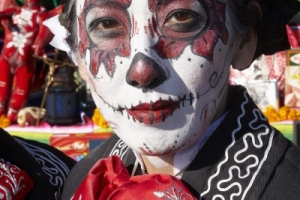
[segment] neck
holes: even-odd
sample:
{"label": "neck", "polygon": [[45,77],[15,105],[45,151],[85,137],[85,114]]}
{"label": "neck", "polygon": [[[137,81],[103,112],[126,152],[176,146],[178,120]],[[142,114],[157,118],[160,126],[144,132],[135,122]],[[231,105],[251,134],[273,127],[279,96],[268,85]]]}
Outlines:
{"label": "neck", "polygon": [[172,155],[155,156],[151,156],[141,155],[142,159],[148,174],[153,174],[157,173],[164,174],[174,175],[173,172],[173,168],[174,154],[170,154]]}

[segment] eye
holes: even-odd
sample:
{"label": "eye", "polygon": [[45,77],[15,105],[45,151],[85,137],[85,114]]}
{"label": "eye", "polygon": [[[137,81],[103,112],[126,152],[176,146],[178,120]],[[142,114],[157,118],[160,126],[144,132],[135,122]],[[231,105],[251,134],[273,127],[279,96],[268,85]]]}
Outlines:
{"label": "eye", "polygon": [[93,34],[103,37],[107,37],[109,38],[114,37],[124,31],[122,26],[116,19],[112,18],[99,18],[101,19],[97,19],[90,24],[89,29]]}
{"label": "eye", "polygon": [[78,31],[83,31],[83,35],[86,34],[91,48],[96,48],[107,51],[115,50],[120,47],[122,48],[121,44],[128,40],[131,27],[130,24],[130,18],[128,13],[126,9],[114,1],[104,0],[106,1],[88,1],[91,2],[90,7],[82,13],[83,18],[80,18],[85,21],[78,21],[85,24],[82,24],[84,29]]}
{"label": "eye", "polygon": [[174,29],[174,31],[180,31],[178,32],[184,31],[188,31],[192,29],[197,25],[200,23],[200,16],[196,13],[192,11],[188,10],[176,10],[172,12],[166,17],[166,19],[164,23],[165,28],[172,29]]}
{"label": "eye", "polygon": [[190,22],[194,20],[195,19],[195,15],[189,12],[185,11],[179,11],[172,13],[171,16],[168,17],[166,21],[168,22],[166,23],[175,23]]}

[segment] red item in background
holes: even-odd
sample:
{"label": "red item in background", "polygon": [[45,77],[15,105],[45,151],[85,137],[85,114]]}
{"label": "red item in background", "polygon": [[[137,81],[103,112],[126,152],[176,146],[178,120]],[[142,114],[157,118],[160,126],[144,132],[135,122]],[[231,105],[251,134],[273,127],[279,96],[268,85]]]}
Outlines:
{"label": "red item in background", "polygon": [[289,41],[292,48],[299,48],[300,46],[300,25],[298,24],[299,25],[295,25],[287,26],[287,32]]}
{"label": "red item in background", "polygon": [[45,56],[44,48],[51,40],[53,36],[50,30],[42,24],[46,19],[60,12],[63,6],[59,6],[50,11],[46,11],[45,8],[39,5],[40,0],[25,0],[24,5],[23,6],[19,6],[11,0],[4,0],[3,4],[0,8],[0,21],[4,29],[4,41],[0,56],[0,68],[1,72],[0,81],[0,115],[5,115],[12,122],[16,122],[17,112],[24,107],[26,103],[31,90],[36,68],[36,61],[33,55]]}
{"label": "red item in background", "polygon": [[27,100],[34,77],[35,67],[35,61],[32,55],[36,53],[43,55],[43,46],[40,46],[41,42],[38,40],[41,38],[47,38],[46,32],[43,27],[42,23],[48,16],[47,12],[41,7],[36,5],[32,6],[25,4],[23,7],[16,7],[4,8],[0,12],[1,22],[5,29],[4,38],[4,42],[0,58],[1,74],[0,78],[1,82],[0,89],[0,115],[6,114],[7,118],[14,122],[17,116],[17,112],[24,106]]}
{"label": "red item in background", "polygon": [[0,199],[6,200],[10,199],[15,200],[21,200],[25,199],[26,196],[34,184],[33,180],[30,178],[26,172],[20,169],[16,166],[11,164],[3,159],[1,159],[0,162]]}
{"label": "red item in background", "polygon": [[75,194],[73,200],[85,199],[94,200],[135,200],[144,199],[159,200],[163,199],[178,200],[194,200],[198,199],[194,197],[179,179],[173,176],[162,174],[142,175],[130,177],[130,175],[119,157],[115,156],[111,156],[109,157],[98,161],[89,172],[87,176],[81,184]]}
{"label": "red item in background", "polygon": [[97,146],[110,137],[112,133],[107,132],[109,133],[103,133],[97,134],[99,133],[73,134],[53,134],[50,138],[50,145],[58,149],[75,160],[79,161],[80,160],[89,153],[93,146],[94,148],[96,144]]}
{"label": "red item in background", "polygon": [[287,25],[286,27],[288,38],[292,49],[293,48],[299,48],[300,46],[300,39],[296,37],[296,34],[295,33],[289,25]]}
{"label": "red item in background", "polygon": [[66,136],[67,135],[59,136],[53,135],[50,139],[50,145],[58,149],[67,155],[76,160],[78,160],[77,157],[83,155],[83,156],[88,154],[89,150],[89,140],[86,138],[76,137],[75,133],[70,135]]}

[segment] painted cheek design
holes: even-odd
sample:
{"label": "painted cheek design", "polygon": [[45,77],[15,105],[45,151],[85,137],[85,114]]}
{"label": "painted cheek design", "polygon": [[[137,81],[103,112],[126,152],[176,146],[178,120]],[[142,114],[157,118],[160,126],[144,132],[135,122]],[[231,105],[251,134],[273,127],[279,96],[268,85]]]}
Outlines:
{"label": "painted cheek design", "polygon": [[149,9],[153,14],[155,12],[156,6],[159,1],[160,0],[148,0]]}
{"label": "painted cheek design", "polygon": [[114,74],[115,70],[115,62],[114,62],[116,55],[118,55],[122,57],[128,57],[130,54],[130,48],[129,39],[128,41],[124,41],[117,49],[111,51],[107,51],[101,50],[96,47],[93,47],[91,50],[90,58],[91,62],[89,68],[90,66],[90,71],[94,77],[97,75],[99,68],[99,66],[103,63],[105,67],[106,71],[111,78]]}
{"label": "painted cheek design", "polygon": [[154,15],[151,20],[149,18],[148,21],[148,26],[146,26],[144,27],[145,31],[145,34],[148,34],[148,29],[151,34],[152,38],[154,38],[156,33],[157,36],[160,36],[160,32],[159,34],[158,29],[156,21]]}
{"label": "painted cheek design", "polygon": [[[112,77],[115,71],[115,63],[114,61],[116,56],[127,57],[130,55],[130,46],[129,37],[125,40],[116,48],[112,50],[108,51],[99,49],[96,44],[92,41],[88,35],[86,28],[85,19],[85,13],[90,4],[97,2],[94,0],[90,0],[85,2],[83,10],[81,14],[78,19],[79,27],[79,34],[80,38],[79,51],[81,58],[85,58],[87,49],[91,49],[90,58],[91,62],[90,63],[89,69],[91,73],[95,78],[99,70],[100,65],[103,64],[109,76]],[[113,2],[123,7],[128,7],[132,0],[113,0]]]}
{"label": "painted cheek design", "polygon": [[218,38],[220,38],[224,44],[227,44],[229,35],[227,29],[225,25],[226,19],[225,15],[226,7],[226,3],[215,0],[207,1],[203,2],[208,5],[208,10],[210,14],[210,18],[211,20],[205,33],[191,42],[169,38],[164,36],[161,36],[158,41],[153,48],[161,58],[168,59],[178,57],[186,47],[192,43],[192,50],[195,54],[200,55],[206,58],[211,61],[213,60],[213,53],[216,43],[217,45]]}
{"label": "painted cheek design", "polygon": [[78,46],[80,55],[82,58],[85,56],[86,50],[90,44],[89,45],[88,35],[87,37],[87,32],[85,30],[84,18],[82,15],[78,18],[79,26],[79,38],[80,36],[79,48]]}

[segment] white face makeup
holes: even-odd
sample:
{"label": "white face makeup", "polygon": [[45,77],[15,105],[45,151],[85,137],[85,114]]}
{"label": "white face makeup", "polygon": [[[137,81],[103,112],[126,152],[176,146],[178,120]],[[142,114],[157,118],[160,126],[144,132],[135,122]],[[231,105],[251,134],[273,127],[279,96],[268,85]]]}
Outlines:
{"label": "white face makeup", "polygon": [[115,0],[108,1],[93,0],[77,0],[78,30],[79,45],[78,50],[80,67],[86,70],[94,99],[105,118],[117,135],[136,151],[148,155],[162,155],[175,152],[191,144],[197,140],[216,116],[226,97],[229,67],[231,61],[233,48],[232,29],[228,15],[225,15],[226,7],[226,2],[222,0]]}

